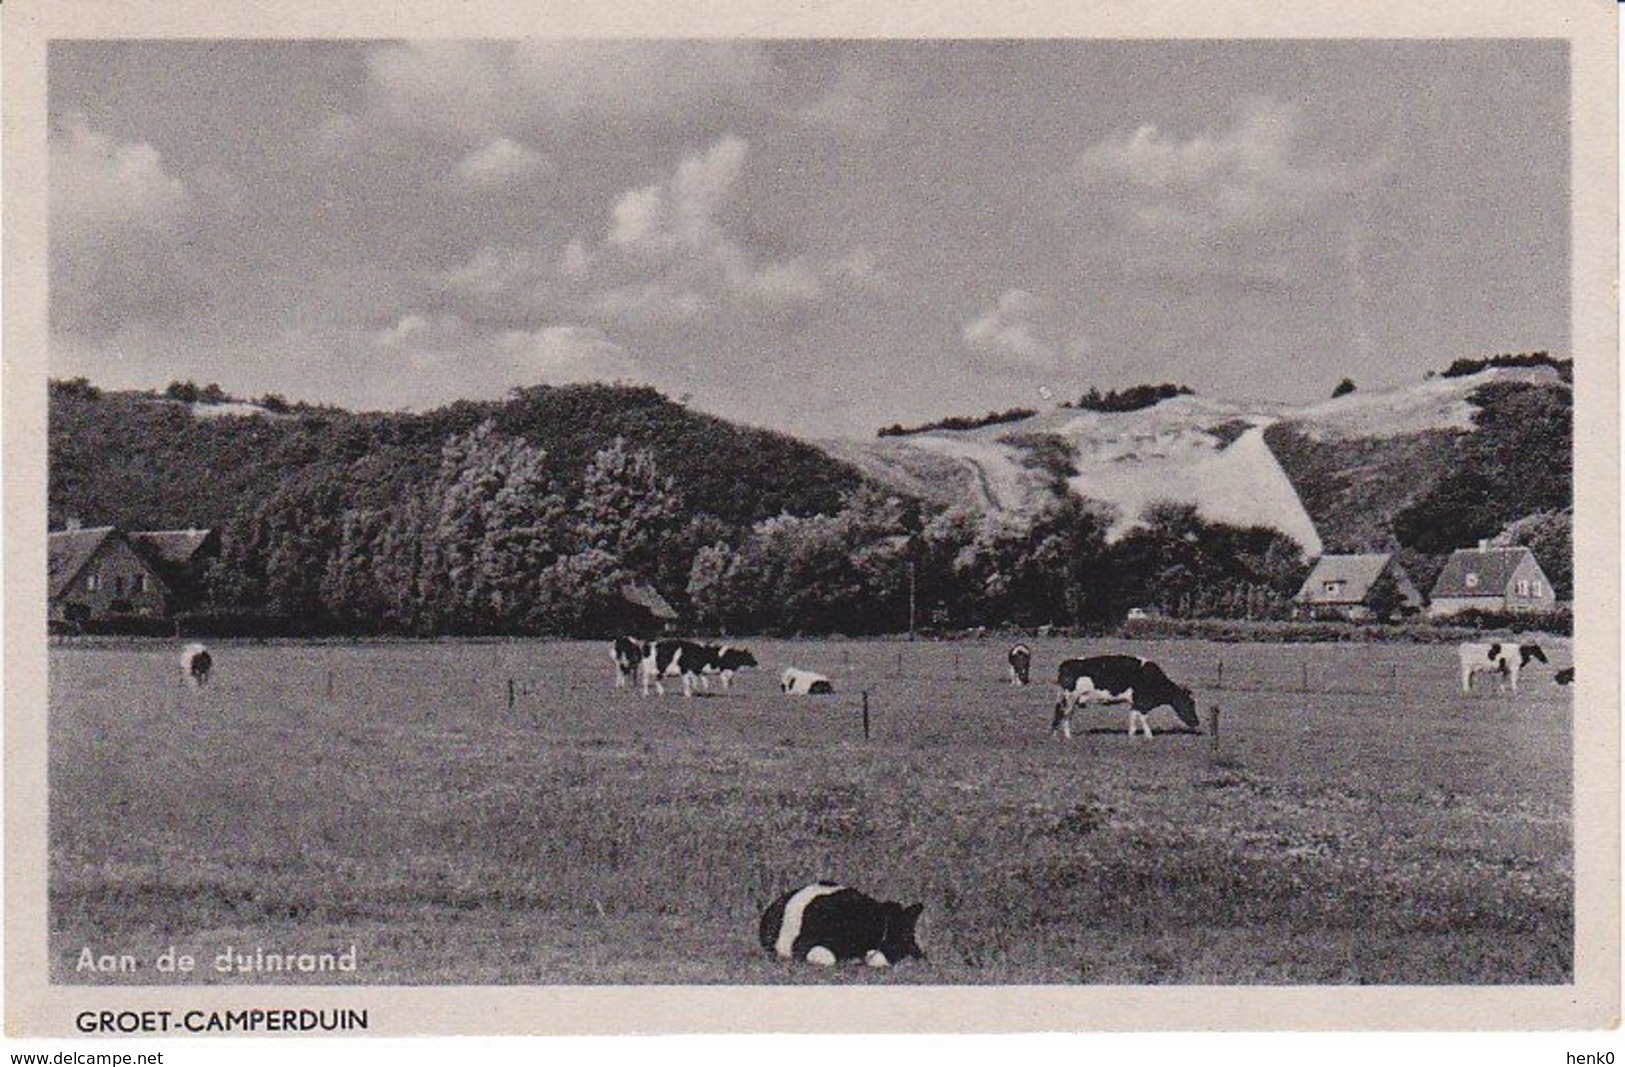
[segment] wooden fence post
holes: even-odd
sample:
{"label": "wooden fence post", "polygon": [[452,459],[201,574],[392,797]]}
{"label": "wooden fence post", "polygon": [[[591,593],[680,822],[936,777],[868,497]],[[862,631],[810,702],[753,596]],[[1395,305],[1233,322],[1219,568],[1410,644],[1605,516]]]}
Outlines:
{"label": "wooden fence post", "polygon": [[1221,658],[1217,664],[1217,673],[1214,688],[1223,690],[1224,663]]}
{"label": "wooden fence post", "polygon": [[1309,692],[1309,666],[1306,660],[1301,666],[1302,682],[1301,687],[1301,691],[1306,693]]}
{"label": "wooden fence post", "polygon": [[1210,709],[1211,748],[1215,759],[1220,758],[1220,729],[1221,709],[1219,705],[1215,704]]}
{"label": "wooden fence post", "polygon": [[507,707],[510,712],[514,711],[516,699],[516,687],[514,678],[510,677],[507,681]]}
{"label": "wooden fence post", "polygon": [[867,690],[862,690],[862,720],[864,737],[866,741],[870,739],[871,735],[871,724],[869,704],[869,694]]}

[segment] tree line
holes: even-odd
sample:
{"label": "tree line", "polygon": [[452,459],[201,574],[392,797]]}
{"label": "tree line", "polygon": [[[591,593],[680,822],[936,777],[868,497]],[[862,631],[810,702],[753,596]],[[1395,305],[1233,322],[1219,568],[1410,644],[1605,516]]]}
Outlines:
{"label": "tree line", "polygon": [[826,512],[783,513],[739,525],[693,507],[651,451],[618,438],[594,453],[580,471],[560,465],[543,449],[486,422],[446,440],[431,476],[403,485],[393,499],[368,499],[342,471],[315,472],[244,508],[227,530],[225,549],[210,582],[215,605],[225,611],[261,610],[323,629],[414,634],[604,634],[632,624],[624,592],[630,585],[652,585],[697,628],[714,632],[792,634],[857,633],[1005,625],[1110,626],[1136,606],[1175,616],[1283,617],[1307,567],[1295,544],[1272,529],[1238,528],[1205,521],[1190,507],[1159,505],[1149,510],[1143,525],[1113,544],[1106,538],[1113,517],[1100,506],[1065,492],[1026,517],[936,510],[870,485],[858,486]]}

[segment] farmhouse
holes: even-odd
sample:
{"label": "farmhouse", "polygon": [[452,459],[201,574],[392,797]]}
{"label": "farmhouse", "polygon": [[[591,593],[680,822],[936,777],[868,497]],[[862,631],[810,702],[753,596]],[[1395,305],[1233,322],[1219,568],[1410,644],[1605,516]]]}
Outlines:
{"label": "farmhouse", "polygon": [[1373,607],[1373,590],[1378,588],[1378,579],[1386,574],[1391,577],[1401,599],[1398,610],[1402,613],[1414,613],[1422,608],[1422,597],[1403,567],[1388,553],[1325,555],[1319,559],[1294,599],[1298,612],[1312,618],[1344,618],[1357,621],[1373,619],[1377,614]]}
{"label": "farmhouse", "polygon": [[48,534],[48,585],[50,622],[78,623],[113,615],[131,615],[158,618],[169,614],[174,594],[154,564],[133,546],[129,538],[114,526],[91,528],[73,528]]}
{"label": "farmhouse", "polygon": [[1478,548],[1457,550],[1451,555],[1433,588],[1429,615],[1435,617],[1447,616],[1471,609],[1512,612],[1553,610],[1556,606],[1556,598],[1550,582],[1530,549],[1520,546],[1495,548],[1481,541]]}
{"label": "farmhouse", "polygon": [[172,607],[178,611],[196,606],[204,598],[206,571],[210,561],[219,557],[221,544],[219,531],[211,529],[187,529],[179,530],[131,532],[128,536],[131,543],[155,568],[169,587],[173,595]]}
{"label": "farmhouse", "polygon": [[642,633],[662,632],[679,619],[679,615],[666,599],[653,587],[641,584],[629,584],[623,588],[621,594],[627,616],[623,623],[626,628]]}

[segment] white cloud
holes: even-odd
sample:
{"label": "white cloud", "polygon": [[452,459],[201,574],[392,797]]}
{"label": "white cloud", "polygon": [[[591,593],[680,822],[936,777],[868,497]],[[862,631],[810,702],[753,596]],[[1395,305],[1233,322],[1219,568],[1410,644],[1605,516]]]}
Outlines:
{"label": "white cloud", "polygon": [[184,182],[165,171],[159,152],[145,142],[121,143],[91,128],[84,114],[71,113],[49,139],[50,210],[53,236],[72,247],[92,242],[110,230],[160,232],[169,228],[192,208],[192,199]]}
{"label": "white cloud", "polygon": [[1350,189],[1352,174],[1325,161],[1306,158],[1298,149],[1303,118],[1297,106],[1270,99],[1251,100],[1225,129],[1204,131],[1185,141],[1145,124],[1127,136],[1095,144],[1081,155],[1075,172],[1085,187],[1093,191],[1123,191],[1126,216],[1142,229],[1168,233],[1194,229],[1256,230],[1304,216],[1336,194]]}
{"label": "white cloud", "polygon": [[[777,261],[762,260],[724,230],[719,217],[729,205],[745,169],[748,147],[743,140],[730,134],[682,160],[667,179],[625,192],[614,206],[603,252],[613,251],[619,258],[605,269],[620,272],[620,280],[599,296],[598,307],[607,313],[667,320],[689,319],[704,313],[721,297],[773,305],[805,303],[819,299],[836,267],[800,255]],[[578,266],[601,259],[577,243],[577,251],[569,255]]]}
{"label": "white cloud", "polygon": [[1043,311],[1043,301],[1026,290],[1013,289],[1001,294],[994,308],[964,326],[962,340],[971,350],[1000,357],[1021,364],[1038,367],[1053,366],[1056,356],[1055,349],[1038,337],[1033,319]]}
{"label": "white cloud", "polygon": [[380,45],[367,53],[370,87],[377,111],[397,125],[453,136],[532,133],[555,126],[560,120],[635,121],[678,113],[706,103],[749,99],[753,91],[773,77],[773,66],[761,44],[748,41],[564,41],[520,42],[417,41]]}
{"label": "white cloud", "polygon": [[591,300],[591,309],[597,314],[627,322],[667,325],[697,321],[715,310],[712,301],[693,289],[660,281],[653,281],[613,287],[598,294]]}
{"label": "white cloud", "polygon": [[624,348],[595,328],[576,326],[549,326],[534,331],[510,330],[498,335],[496,346],[523,376],[553,384],[589,381],[626,381],[641,380],[643,375],[638,365]]}
{"label": "white cloud", "polygon": [[457,177],[473,186],[491,188],[508,185],[535,178],[547,173],[552,169],[551,161],[543,154],[505,137],[496,137],[468,154],[456,166]]}

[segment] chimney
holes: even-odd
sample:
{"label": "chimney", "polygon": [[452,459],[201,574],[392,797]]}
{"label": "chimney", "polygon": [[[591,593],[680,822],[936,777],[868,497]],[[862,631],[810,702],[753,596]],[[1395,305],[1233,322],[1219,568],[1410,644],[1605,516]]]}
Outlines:
{"label": "chimney", "polygon": [[1486,538],[1478,540],[1478,551],[1487,551],[1490,547],[1490,540]]}
{"label": "chimney", "polygon": [[65,519],[65,530],[69,532],[75,532],[81,530],[83,526],[82,522],[78,517],[70,516]]}

